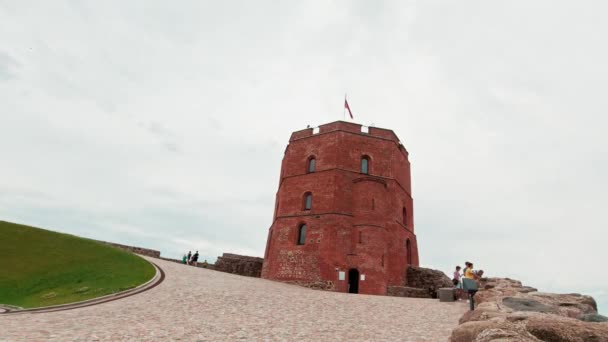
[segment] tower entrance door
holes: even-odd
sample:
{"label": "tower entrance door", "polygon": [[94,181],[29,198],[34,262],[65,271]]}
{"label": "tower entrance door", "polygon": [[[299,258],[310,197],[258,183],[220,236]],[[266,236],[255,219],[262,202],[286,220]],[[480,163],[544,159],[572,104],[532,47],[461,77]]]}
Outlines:
{"label": "tower entrance door", "polygon": [[348,292],[351,293],[358,293],[359,279],[360,278],[359,271],[356,269],[350,269],[348,275]]}

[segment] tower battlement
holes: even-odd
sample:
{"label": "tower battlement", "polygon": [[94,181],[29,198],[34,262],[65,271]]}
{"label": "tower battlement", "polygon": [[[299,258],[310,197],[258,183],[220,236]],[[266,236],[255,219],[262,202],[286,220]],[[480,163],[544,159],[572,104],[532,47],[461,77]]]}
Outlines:
{"label": "tower battlement", "polygon": [[324,124],[317,127],[305,129],[293,132],[290,138],[289,142],[319,134],[324,134],[337,131],[349,132],[356,134],[364,134],[370,136],[393,141],[400,144],[399,138],[397,136],[392,130],[370,126],[366,126],[359,124],[343,121],[335,121],[335,122]]}

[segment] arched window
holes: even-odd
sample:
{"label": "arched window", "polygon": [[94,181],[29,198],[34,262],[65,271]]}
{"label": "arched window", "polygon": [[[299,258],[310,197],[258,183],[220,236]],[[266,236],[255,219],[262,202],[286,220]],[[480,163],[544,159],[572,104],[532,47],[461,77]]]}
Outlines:
{"label": "arched window", "polygon": [[304,194],[304,210],[311,210],[312,202],[312,193],[308,192]]}
{"label": "arched window", "polygon": [[310,157],[308,160],[307,173],[313,173],[315,172],[316,164],[316,158],[314,157]]}
{"label": "arched window", "polygon": [[363,156],[361,159],[361,173],[365,174],[369,174],[369,157],[367,156]]}
{"label": "arched window", "polygon": [[299,245],[303,245],[305,244],[306,234],[306,224],[302,224],[299,226],[298,235],[298,239],[297,244]]}
{"label": "arched window", "polygon": [[409,238],[408,240],[407,238],[405,246],[406,250],[406,263],[407,265],[411,265],[412,263],[411,244]]}
{"label": "arched window", "polygon": [[407,211],[406,207],[403,207],[402,214],[402,221],[403,225],[407,225]]}

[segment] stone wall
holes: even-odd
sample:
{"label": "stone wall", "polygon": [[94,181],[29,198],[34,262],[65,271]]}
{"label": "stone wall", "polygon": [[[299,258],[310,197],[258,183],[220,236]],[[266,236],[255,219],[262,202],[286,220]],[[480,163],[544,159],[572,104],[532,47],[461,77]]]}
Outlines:
{"label": "stone wall", "polygon": [[125,245],[98,240],[98,242],[116,247],[118,248],[129,252],[143,255],[156,258],[160,258],[160,251],[139,247]]}
{"label": "stone wall", "polygon": [[222,256],[218,257],[213,269],[224,272],[253,277],[260,277],[263,263],[263,258],[239,255],[224,252]]}
{"label": "stone wall", "polygon": [[426,289],[417,288],[401,286],[388,286],[387,291],[388,296],[406,297],[415,298],[432,298],[431,293]]}
{"label": "stone wall", "polygon": [[430,294],[431,298],[437,298],[437,291],[439,288],[454,287],[453,283],[447,275],[440,271],[427,268],[412,266],[408,266],[406,273],[406,286],[414,288],[425,289]]}
{"label": "stone wall", "polygon": [[[240,255],[228,253],[223,253],[223,255],[218,257],[215,264],[210,264],[200,260],[197,264],[197,267],[220,271],[240,275],[254,277],[260,277],[263,263],[263,258]],[[125,245],[103,241],[98,241],[98,242],[112,246],[130,252],[177,263],[183,264],[181,259],[165,258],[160,256],[160,251],[138,247]]]}

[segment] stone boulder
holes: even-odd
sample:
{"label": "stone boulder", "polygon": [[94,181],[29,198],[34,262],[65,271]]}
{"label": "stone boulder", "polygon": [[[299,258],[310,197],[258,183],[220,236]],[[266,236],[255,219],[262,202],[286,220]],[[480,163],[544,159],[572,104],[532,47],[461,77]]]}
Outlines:
{"label": "stone boulder", "polygon": [[557,308],[542,303],[533,299],[528,298],[516,297],[505,297],[502,301],[503,305],[515,311],[529,311],[545,313],[554,313],[558,312]]}
{"label": "stone boulder", "polygon": [[486,321],[473,321],[462,324],[453,330],[452,334],[449,340],[451,342],[496,342],[500,341],[519,342],[535,342],[542,341],[537,338],[528,332],[522,324],[510,322],[503,319],[494,318]]}
{"label": "stone boulder", "polygon": [[416,288],[427,290],[432,298],[437,298],[437,291],[439,288],[454,287],[454,286],[450,278],[444,273],[440,271],[427,268],[412,266],[408,266],[406,273],[406,286]]}
{"label": "stone boulder", "polygon": [[459,319],[459,325],[470,321],[483,321],[488,320],[494,318],[504,318],[508,314],[501,310],[501,307],[497,303],[488,302],[477,305],[476,309],[472,311],[468,311]]}
{"label": "stone boulder", "polygon": [[608,317],[598,314],[591,313],[589,314],[585,314],[579,319],[586,322],[608,322]]}
{"label": "stone boulder", "polygon": [[608,342],[608,317],[597,314],[597,306],[595,300],[591,297],[578,294],[559,294],[539,292],[532,287],[524,286],[518,281],[510,279],[492,278],[485,278],[480,281],[480,289],[476,296],[476,310],[465,313],[459,321],[460,325],[453,331],[449,341],[456,342],[541,341],[572,342],[586,341],[595,342]]}
{"label": "stone boulder", "polygon": [[528,297],[553,307],[558,311],[557,314],[561,316],[580,319],[583,315],[597,313],[597,305],[595,301],[592,297],[578,294],[559,294],[539,292],[529,293]]}
{"label": "stone boulder", "polygon": [[530,317],[527,321],[526,330],[536,337],[543,341],[576,342],[608,342],[608,324],[604,323],[593,323],[585,322],[575,319],[553,315],[547,315],[543,317]]}

